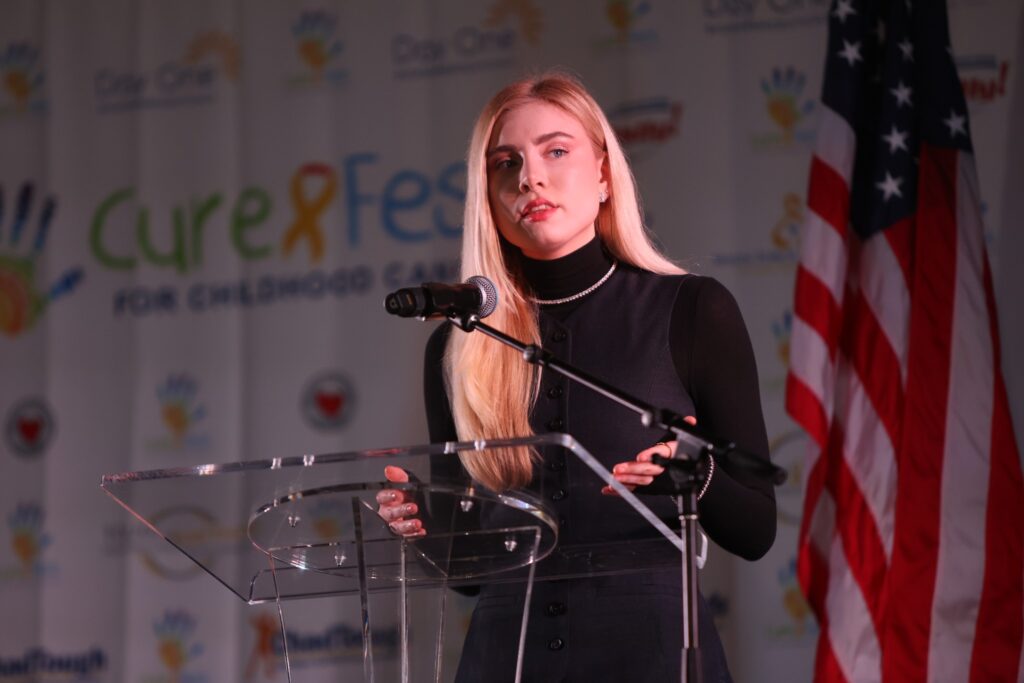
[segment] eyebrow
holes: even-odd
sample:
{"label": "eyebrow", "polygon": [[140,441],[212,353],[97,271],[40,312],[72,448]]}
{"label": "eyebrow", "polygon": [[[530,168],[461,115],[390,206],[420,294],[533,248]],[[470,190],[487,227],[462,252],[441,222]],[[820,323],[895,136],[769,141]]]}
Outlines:
{"label": "eyebrow", "polygon": [[[553,139],[562,137],[570,139],[575,139],[573,135],[562,131],[555,131],[541,135],[533,140],[531,144],[540,145]],[[489,157],[497,153],[504,152],[510,152],[515,151],[516,147],[509,145],[501,145],[496,147],[492,148],[487,151],[485,156]]]}

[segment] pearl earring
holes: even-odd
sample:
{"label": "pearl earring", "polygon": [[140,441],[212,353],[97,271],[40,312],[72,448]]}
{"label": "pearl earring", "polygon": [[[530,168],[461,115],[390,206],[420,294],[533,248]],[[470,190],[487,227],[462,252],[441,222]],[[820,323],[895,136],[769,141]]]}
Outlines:
{"label": "pearl earring", "polygon": [[599,192],[599,199],[600,203],[604,203],[607,199],[608,197],[607,193],[603,190]]}

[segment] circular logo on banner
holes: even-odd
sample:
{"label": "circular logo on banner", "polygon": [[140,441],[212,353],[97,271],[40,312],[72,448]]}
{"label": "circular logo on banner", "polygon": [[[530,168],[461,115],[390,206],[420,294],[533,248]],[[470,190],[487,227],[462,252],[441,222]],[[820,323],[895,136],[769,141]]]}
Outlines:
{"label": "circular logo on banner", "polygon": [[52,439],[55,429],[54,415],[42,399],[30,398],[15,404],[9,411],[4,423],[4,437],[9,447],[15,454],[25,457],[33,457],[43,453]]}
{"label": "circular logo on banner", "polygon": [[302,413],[309,424],[318,429],[330,430],[342,428],[349,422],[354,409],[354,393],[353,386],[346,376],[336,371],[329,371],[316,376],[307,385],[302,394],[301,405]]}

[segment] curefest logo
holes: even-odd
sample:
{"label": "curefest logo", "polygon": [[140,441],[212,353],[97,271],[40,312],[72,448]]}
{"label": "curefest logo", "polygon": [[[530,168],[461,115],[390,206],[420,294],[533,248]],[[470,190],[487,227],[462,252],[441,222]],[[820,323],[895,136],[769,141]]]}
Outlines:
{"label": "curefest logo", "polygon": [[52,302],[74,291],[82,279],[82,269],[77,267],[69,268],[48,284],[42,281],[46,275],[42,273],[41,259],[46,249],[52,222],[57,208],[57,200],[52,196],[47,196],[37,203],[35,183],[25,181],[16,193],[6,193],[4,187],[0,184],[0,336],[16,337],[32,329]]}
{"label": "curefest logo", "polygon": [[101,113],[116,113],[149,108],[161,108],[208,104],[213,102],[223,83],[238,83],[241,71],[241,61],[239,43],[226,32],[217,29],[200,32],[187,42],[182,53],[167,57],[151,67],[143,69],[130,69],[114,66],[104,66],[97,69],[92,77],[96,108]]}
{"label": "curefest logo", "polygon": [[303,68],[303,73],[294,75],[288,78],[288,84],[294,86],[341,85],[348,81],[350,71],[339,64],[346,45],[338,36],[338,17],[336,13],[320,10],[307,10],[301,12],[291,25],[290,29],[295,45],[297,57]]}
{"label": "curefest logo", "polygon": [[765,112],[768,118],[775,126],[775,131],[757,133],[752,136],[753,146],[757,149],[769,149],[790,148],[796,143],[810,145],[814,143],[815,131],[812,114],[816,113],[816,100],[810,96],[805,73],[791,66],[774,68],[769,75],[761,79],[760,86],[765,99]]}
{"label": "curefest logo", "polygon": [[76,683],[90,683],[94,681],[107,681],[102,676],[108,665],[108,656],[106,652],[96,647],[80,652],[50,652],[41,647],[33,647],[26,650],[22,656],[8,657],[0,656],[0,681],[10,681],[14,683],[41,683],[61,681],[72,681]]}
{"label": "curefest logo", "polygon": [[[458,277],[457,259],[451,258],[409,262],[397,259],[383,264],[359,262],[357,254],[372,229],[397,246],[420,245],[439,240],[454,242],[461,237],[460,217],[464,198],[465,163],[459,160],[436,169],[383,168],[378,152],[362,151],[346,155],[335,165],[317,161],[300,164],[286,186],[273,193],[266,187],[251,184],[232,196],[219,191],[183,197],[158,211],[137,195],[135,187],[119,187],[100,199],[90,221],[89,248],[99,268],[129,274],[142,268],[158,270],[180,279],[204,270],[206,243],[216,239],[245,264],[305,261],[310,265],[298,271],[229,280],[191,278],[186,287],[174,282],[153,286],[131,285],[114,291],[112,305],[114,317],[176,314],[183,311],[200,314],[281,303],[352,298],[368,295],[378,283],[392,290],[429,280],[444,281]],[[344,255],[344,265],[328,269],[320,266],[328,256]],[[341,219],[327,223],[327,212],[337,212]]]}
{"label": "curefest logo", "polygon": [[163,668],[162,673],[146,675],[141,678],[141,683],[206,683],[209,679],[208,675],[196,671],[196,662],[204,653],[204,645],[196,638],[197,620],[186,610],[166,610],[160,617],[153,621],[152,628],[155,641],[157,660]]}
{"label": "curefest logo", "polygon": [[28,113],[44,113],[48,107],[43,91],[45,80],[41,50],[36,44],[28,41],[19,41],[6,44],[0,48],[0,117]]}
{"label": "curefest logo", "polygon": [[56,573],[56,566],[45,559],[44,552],[51,544],[52,539],[45,529],[45,512],[42,506],[34,502],[19,502],[7,515],[6,519],[10,541],[10,547],[17,565],[0,567],[0,579],[9,579],[52,576]]}

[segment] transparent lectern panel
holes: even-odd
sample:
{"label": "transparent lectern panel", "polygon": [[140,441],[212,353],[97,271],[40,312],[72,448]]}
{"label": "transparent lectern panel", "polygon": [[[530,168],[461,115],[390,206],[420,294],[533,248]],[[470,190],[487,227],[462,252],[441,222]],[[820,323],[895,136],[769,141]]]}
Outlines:
{"label": "transparent lectern panel", "polygon": [[[248,602],[358,592],[362,581],[370,591],[408,587],[469,584],[524,580],[533,564],[538,579],[630,572],[658,566],[679,566],[681,546],[663,496],[656,512],[623,489],[621,500],[610,498],[607,505],[619,507],[633,519],[620,536],[596,538],[566,534],[559,544],[559,524],[552,502],[559,496],[535,488],[498,494],[469,482],[458,462],[459,454],[468,451],[472,457],[486,457],[496,448],[527,447],[545,451],[558,450],[584,464],[596,488],[612,480],[606,469],[568,435],[553,434],[514,440],[418,446],[108,475],[103,477],[102,488],[163,539]],[[407,541],[393,534],[377,513],[376,494],[383,488],[404,489],[418,504],[427,535]],[[389,464],[408,471],[411,480],[404,484],[387,483],[382,472]]]}

